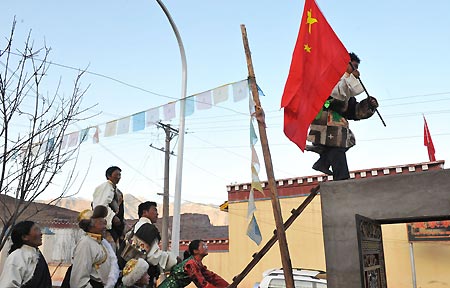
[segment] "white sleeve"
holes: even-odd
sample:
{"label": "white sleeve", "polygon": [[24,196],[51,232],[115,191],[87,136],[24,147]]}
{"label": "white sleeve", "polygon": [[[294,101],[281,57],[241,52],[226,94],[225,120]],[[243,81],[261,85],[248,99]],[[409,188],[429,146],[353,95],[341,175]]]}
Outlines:
{"label": "white sleeve", "polygon": [[114,192],[111,188],[110,183],[106,182],[96,187],[96,188],[93,194],[93,201],[92,203],[94,208],[99,205],[102,205],[106,207],[108,211],[108,215],[105,218],[107,222],[107,230],[111,229],[112,225],[112,220],[115,215],[115,213],[109,206],[109,204],[113,201],[114,197]]}
{"label": "white sleeve", "polygon": [[107,242],[104,238],[101,243],[106,247],[108,254],[109,261],[110,265],[111,265],[107,283],[106,282],[105,288],[114,288],[118,280],[120,273],[120,269],[119,269],[117,257],[111,246],[108,241]]}
{"label": "white sleeve", "polygon": [[349,96],[352,97],[361,94],[364,90],[359,80],[352,74],[350,74],[350,76],[346,78],[345,78],[348,89]]}
{"label": "white sleeve", "polygon": [[336,85],[332,91],[331,96],[336,99],[342,101],[348,100],[351,97],[358,95],[364,91],[364,90],[359,80],[352,74],[349,75],[349,76],[345,75],[344,75]]}
{"label": "white sleeve", "polygon": [[89,284],[91,271],[93,268],[92,252],[89,246],[84,244],[86,243],[82,239],[75,248],[71,274],[70,279],[70,287],[89,288],[93,287]]}
{"label": "white sleeve", "polygon": [[18,288],[22,286],[22,282],[24,277],[24,269],[26,269],[26,264],[21,257],[15,257],[16,255],[19,256],[18,254],[12,254],[7,257],[4,268],[0,277],[0,287],[5,288]]}
{"label": "white sleeve", "polygon": [[153,265],[159,265],[163,271],[169,271],[173,266],[177,264],[177,259],[170,252],[166,251],[164,251],[159,248],[158,241],[155,240],[152,245],[147,255],[147,262]]}

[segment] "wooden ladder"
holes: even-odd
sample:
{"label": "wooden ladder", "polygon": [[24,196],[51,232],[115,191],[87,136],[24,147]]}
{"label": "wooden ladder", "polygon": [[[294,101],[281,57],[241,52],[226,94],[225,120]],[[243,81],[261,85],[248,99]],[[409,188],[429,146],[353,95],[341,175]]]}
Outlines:
{"label": "wooden ladder", "polygon": [[[237,288],[237,286],[245,277],[256,265],[277,241],[277,234],[275,229],[274,234],[268,242],[262,247],[260,251],[253,254],[252,256],[253,258],[248,265],[244,268],[242,272],[233,278],[233,282],[227,288]],[[291,211],[291,215],[286,221],[283,225],[286,231],[291,225],[298,217],[311,202],[318,193],[320,189],[320,185],[315,186],[317,187],[312,188],[309,196],[302,202],[298,208]]]}

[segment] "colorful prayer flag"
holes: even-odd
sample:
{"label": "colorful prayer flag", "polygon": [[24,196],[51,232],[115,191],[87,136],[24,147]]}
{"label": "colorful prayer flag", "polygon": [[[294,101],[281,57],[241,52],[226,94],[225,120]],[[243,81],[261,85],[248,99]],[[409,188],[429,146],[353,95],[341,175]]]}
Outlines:
{"label": "colorful prayer flag", "polygon": [[146,127],[148,127],[154,125],[160,120],[159,113],[159,109],[158,107],[156,108],[150,109],[146,111]]}
{"label": "colorful prayer flag", "polygon": [[281,107],[284,108],[284,134],[303,151],[305,149],[308,127],[319,111],[334,87],[345,72],[350,59],[349,54],[325,18],[314,0],[306,0],[297,41],[294,50],[288,78],[286,82],[282,98]]}
{"label": "colorful prayer flag", "polygon": [[249,95],[249,93],[248,80],[245,80],[232,84],[233,92],[233,101],[236,102],[240,101],[248,97]]}
{"label": "colorful prayer flag", "polygon": [[214,104],[217,105],[218,103],[225,102],[227,99],[228,101],[229,93],[229,85],[225,85],[214,89],[213,92]]}
{"label": "colorful prayer flag", "polygon": [[47,142],[46,147],[46,156],[49,152],[50,153],[54,150],[55,146],[55,140],[54,138],[50,138]]}
{"label": "colorful prayer flag", "polygon": [[80,134],[80,138],[79,143],[85,142],[88,138],[88,136],[89,128],[87,128],[82,130],[81,130]]}
{"label": "colorful prayer flag", "polygon": [[122,118],[118,120],[117,121],[117,135],[124,134],[128,133],[129,131],[130,121],[130,117],[124,117],[126,118]]}
{"label": "colorful prayer flag", "polygon": [[104,137],[108,137],[116,135],[117,127],[117,120],[107,122],[105,128]]}
{"label": "colorful prayer flag", "polygon": [[118,120],[117,127],[117,135],[124,134],[128,133],[129,131],[130,122],[130,118],[129,116]]}
{"label": "colorful prayer flag", "polygon": [[265,95],[262,90],[259,86],[258,84],[257,87],[258,94],[261,98],[261,96],[265,96]]}
{"label": "colorful prayer flag", "polygon": [[195,98],[195,100],[197,104],[197,110],[203,110],[210,109],[212,105],[211,104],[211,91],[207,91],[196,95]]}
{"label": "colorful prayer flag", "polygon": [[175,102],[171,102],[163,106],[164,121],[165,120],[170,120],[176,117],[175,108],[175,103],[177,102],[173,101]]}
{"label": "colorful prayer flag", "polygon": [[133,126],[133,132],[144,130],[145,126],[145,114],[144,112],[140,112],[140,113],[135,114],[132,116]]}
{"label": "colorful prayer flag", "polygon": [[255,105],[254,101],[252,97],[249,97],[249,109],[250,115],[254,115],[255,113]]}
{"label": "colorful prayer flag", "polygon": [[258,246],[261,242],[262,238],[256,218],[254,214],[256,210],[256,206],[254,198],[254,190],[257,190],[263,193],[263,189],[258,175],[260,166],[258,157],[256,151],[254,147],[258,140],[253,124],[253,119],[255,118],[253,100],[250,96],[249,98],[250,124],[250,145],[252,154],[251,165],[251,179],[252,179],[248,202],[248,211],[247,218],[251,218],[247,230],[247,234]]}
{"label": "colorful prayer flag", "polygon": [[261,242],[262,240],[262,237],[261,232],[257,223],[256,220],[255,216],[253,215],[247,229],[247,234],[258,246]]}
{"label": "colorful prayer flag", "polygon": [[69,133],[68,148],[73,147],[77,145],[79,140],[79,131],[75,132],[74,132],[70,134]]}
{"label": "colorful prayer flag", "polygon": [[69,139],[68,135],[64,135],[61,143],[61,150],[63,150],[66,148],[68,141],[68,137]]}
{"label": "colorful prayer flag", "polygon": [[93,137],[93,143],[95,144],[99,143],[99,127],[97,126],[96,125],[95,130]]}
{"label": "colorful prayer flag", "polygon": [[253,189],[250,189],[249,197],[248,202],[249,203],[248,205],[247,218],[251,218],[256,210],[256,207],[254,199],[254,193]]}
{"label": "colorful prayer flag", "polygon": [[193,114],[195,110],[195,104],[193,96],[185,99],[185,117],[189,116]]}

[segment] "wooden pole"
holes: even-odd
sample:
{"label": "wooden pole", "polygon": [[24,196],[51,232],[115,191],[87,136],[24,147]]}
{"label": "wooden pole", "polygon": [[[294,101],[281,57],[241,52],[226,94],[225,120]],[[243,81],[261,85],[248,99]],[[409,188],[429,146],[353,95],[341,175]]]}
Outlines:
{"label": "wooden pole", "polygon": [[[262,247],[260,251],[252,255],[253,258],[248,265],[244,268],[242,272],[233,278],[233,282],[227,288],[237,288],[239,284],[245,277],[268,252],[278,239],[277,240],[277,235],[274,230],[274,234],[270,240]],[[298,208],[291,211],[291,215],[284,224],[284,229],[287,230],[291,225],[300,215],[304,210],[312,201],[317,194],[321,186],[317,185],[316,187],[312,188],[310,194],[302,203]]]}
{"label": "wooden pole", "polygon": [[287,288],[294,288],[294,281],[292,271],[292,266],[283,222],[278,194],[276,188],[272,162],[267,137],[264,112],[261,106],[256,81],[255,75],[252,63],[251,54],[248,42],[245,25],[241,25],[241,30],[246,57],[249,75],[249,80],[252,94],[255,105],[255,111],[257,120],[264,159],[268,180],[268,184],[271,196],[272,205],[276,227],[276,232],[279,243],[281,256],[281,260]]}

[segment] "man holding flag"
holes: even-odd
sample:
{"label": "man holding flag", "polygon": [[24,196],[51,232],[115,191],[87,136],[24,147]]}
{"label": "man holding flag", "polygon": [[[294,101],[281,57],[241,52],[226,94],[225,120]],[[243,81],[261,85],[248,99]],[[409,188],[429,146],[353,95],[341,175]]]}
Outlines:
{"label": "man holding flag", "polygon": [[[298,37],[293,54],[290,70],[283,94],[281,105],[284,109],[284,131],[287,137],[296,144],[303,151],[305,150],[308,128],[311,124],[311,132],[307,139],[314,144],[306,149],[321,154],[320,159],[314,164],[313,168],[327,174],[332,174],[334,180],[348,179],[349,175],[345,152],[355,144],[353,135],[349,129],[347,119],[357,120],[368,118],[373,115],[378,104],[375,98],[369,97],[359,104],[354,97],[364,91],[357,79],[359,75],[358,68],[360,60],[353,52],[349,54],[326,20],[314,0],[306,0]],[[330,165],[333,171],[329,170]]]}
{"label": "man holding flag", "polygon": [[[378,104],[374,97],[369,97],[358,103],[355,96],[365,91],[357,78],[359,78],[359,73],[358,68],[360,60],[356,54],[350,53],[350,62],[344,75],[332,91],[331,94],[311,124],[308,139],[314,144],[311,146],[306,146],[306,150],[316,152],[320,154],[319,160],[313,165],[313,169],[333,176],[333,180],[342,180],[349,179],[349,174],[345,152],[350,148],[355,145],[355,138],[352,132],[349,128],[348,120],[356,120],[367,119],[373,115]],[[331,165],[332,171],[329,170]]]}

